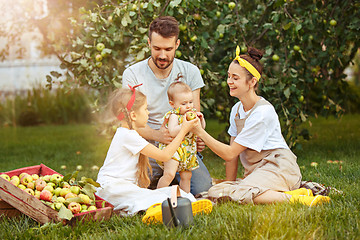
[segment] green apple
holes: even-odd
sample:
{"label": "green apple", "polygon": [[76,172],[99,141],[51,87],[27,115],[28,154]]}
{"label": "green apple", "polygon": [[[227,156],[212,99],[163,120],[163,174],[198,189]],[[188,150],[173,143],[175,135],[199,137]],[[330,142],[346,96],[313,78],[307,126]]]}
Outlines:
{"label": "green apple", "polygon": [[62,188],[60,192],[60,196],[63,197],[65,197],[68,193],[72,193],[71,192],[70,188]]}
{"label": "green apple", "polygon": [[215,113],[216,117],[220,118],[221,116],[222,118],[222,113],[220,111],[216,111]]}
{"label": "green apple", "polygon": [[60,210],[63,205],[64,207],[63,203],[59,202],[56,202],[55,204],[54,202],[55,210],[59,211]]}
{"label": "green apple", "polygon": [[332,26],[336,26],[337,25],[337,21],[333,19],[331,20],[330,21],[330,25]]}
{"label": "green apple", "polygon": [[83,169],[82,165],[77,165],[76,170],[81,171]]}
{"label": "green apple", "polygon": [[84,204],[82,204],[81,207],[81,211],[84,211],[88,209],[88,206]]}
{"label": "green apple", "polygon": [[183,55],[182,54],[180,50],[176,50],[175,53],[176,57],[179,58]]}
{"label": "green apple", "polygon": [[20,184],[20,180],[18,176],[15,175],[11,177],[10,182],[11,183],[16,186],[18,186]]}
{"label": "green apple", "polygon": [[279,57],[277,54],[275,54],[272,56],[272,60],[277,62],[277,60],[278,62],[280,58]]}
{"label": "green apple", "polygon": [[66,199],[66,200],[70,198],[74,198],[77,197],[77,194],[70,192],[71,193],[67,193],[64,198]]}
{"label": "green apple", "polygon": [[196,12],[193,16],[195,20],[201,20],[201,18],[202,18],[200,14],[197,13]]}
{"label": "green apple", "polygon": [[216,11],[216,17],[220,18],[219,17],[221,16],[221,12],[220,11]]}
{"label": "green apple", "polygon": [[71,186],[70,188],[71,192],[78,195],[80,192],[80,187],[78,186]]}
{"label": "green apple", "polygon": [[97,54],[95,57],[95,58],[97,62],[101,62],[103,58],[101,54]]}
{"label": "green apple", "polygon": [[202,69],[200,69],[200,74],[203,75],[204,74],[204,70]]}
{"label": "green apple", "polygon": [[90,198],[90,197],[84,194],[80,194],[78,195],[81,199],[83,204],[90,204],[91,199]]}
{"label": "green apple", "polygon": [[226,88],[228,85],[226,81],[222,81],[221,83],[221,87]]}
{"label": "green apple", "polygon": [[58,174],[53,174],[52,176],[51,174],[50,180],[51,182],[57,184],[61,182],[63,178],[64,177],[62,177]]}
{"label": "green apple", "polygon": [[53,186],[49,185],[47,185],[47,187],[46,185],[42,191],[47,190],[52,193],[54,192],[54,190]]}
{"label": "green apple", "polygon": [[98,43],[96,46],[96,49],[101,52],[105,47],[106,46],[102,43]]}
{"label": "green apple", "polygon": [[65,198],[60,196],[61,197],[57,197],[56,201],[61,203],[65,203],[66,199]]}
{"label": "green apple", "polygon": [[233,10],[235,8],[236,4],[234,2],[229,2],[228,5],[228,7],[231,9],[229,10]]}
{"label": "green apple", "polygon": [[89,206],[87,210],[88,211],[96,210],[97,209],[96,206],[92,206],[94,205],[90,206]]}
{"label": "green apple", "polygon": [[223,33],[219,33],[219,37],[221,40],[224,36],[224,34]]}
{"label": "green apple", "polygon": [[28,173],[24,172],[22,172],[19,176],[20,180],[23,176],[28,175],[30,175]]}
{"label": "green apple", "polygon": [[113,17],[111,16],[109,16],[107,20],[108,20],[109,23],[112,23],[113,21]]}
{"label": "green apple", "polygon": [[241,49],[241,53],[247,53],[248,49],[246,46],[242,46]]}
{"label": "green apple", "polygon": [[62,189],[61,187],[57,187],[54,191],[54,195],[59,196],[60,196],[60,193]]}
{"label": "green apple", "polygon": [[301,95],[298,100],[301,102],[305,101],[304,100],[304,97],[305,96]]}
{"label": "green apple", "polygon": [[26,186],[22,184],[19,184],[17,187],[20,189],[25,190],[26,188]]}
{"label": "green apple", "polygon": [[102,66],[102,62],[96,62],[96,64],[95,64],[97,68],[103,67]]}
{"label": "green apple", "polygon": [[66,169],[66,165],[61,165],[61,167],[60,168],[64,170]]}
{"label": "green apple", "polygon": [[23,185],[27,186],[28,183],[33,181],[33,179],[31,175],[27,174],[28,175],[24,175],[20,180],[20,181]]}
{"label": "green apple", "polygon": [[186,25],[181,24],[180,23],[179,28],[181,31],[185,31],[187,29]]}
{"label": "green apple", "polygon": [[189,39],[193,42],[195,42],[197,40],[197,36],[195,35],[193,36]]}
{"label": "green apple", "polygon": [[137,10],[137,5],[135,4],[133,4],[131,8],[132,12],[133,11]]}
{"label": "green apple", "polygon": [[34,195],[34,190],[29,188],[26,188],[24,191],[31,195]]}
{"label": "green apple", "polygon": [[299,51],[300,49],[301,48],[297,45],[296,44],[293,48],[295,51]]}

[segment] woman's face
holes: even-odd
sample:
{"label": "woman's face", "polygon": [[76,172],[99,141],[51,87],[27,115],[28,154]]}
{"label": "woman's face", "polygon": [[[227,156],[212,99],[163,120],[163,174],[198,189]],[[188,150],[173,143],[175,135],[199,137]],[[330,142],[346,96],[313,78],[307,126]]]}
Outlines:
{"label": "woman's face", "polygon": [[245,96],[248,94],[250,89],[251,89],[250,82],[251,81],[247,81],[248,77],[246,70],[238,64],[233,62],[229,65],[227,83],[230,89],[230,95],[234,97],[241,98]]}

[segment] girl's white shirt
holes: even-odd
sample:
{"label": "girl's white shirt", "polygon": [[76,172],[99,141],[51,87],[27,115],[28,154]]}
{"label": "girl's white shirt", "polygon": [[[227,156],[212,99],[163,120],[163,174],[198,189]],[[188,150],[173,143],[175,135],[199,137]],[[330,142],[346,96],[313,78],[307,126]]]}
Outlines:
{"label": "girl's white shirt", "polygon": [[235,117],[243,119],[250,113],[251,109],[245,113],[241,100],[232,107],[230,115],[230,126],[228,130],[229,135],[235,138],[235,142],[243,146],[257,151],[258,153],[262,150],[268,150],[282,148],[289,149],[289,148],[281,133],[281,128],[277,113],[272,105],[261,105],[257,107],[245,121],[244,127],[241,132],[237,135],[237,128],[235,122]]}
{"label": "girl's white shirt", "polygon": [[135,184],[137,183],[136,176],[137,169],[137,165],[139,158],[140,152],[143,148],[149,144],[146,140],[139,135],[135,130],[131,130],[126,128],[119,127],[116,131],[111,143],[106,157],[103,165],[99,170],[97,182],[101,184],[101,185],[106,183],[111,182],[115,179],[122,179],[130,182]]}

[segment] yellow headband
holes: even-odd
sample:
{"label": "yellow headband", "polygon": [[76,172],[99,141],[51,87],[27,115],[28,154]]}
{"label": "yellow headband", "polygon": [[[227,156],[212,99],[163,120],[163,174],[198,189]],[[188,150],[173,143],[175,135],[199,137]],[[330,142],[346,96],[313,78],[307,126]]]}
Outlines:
{"label": "yellow headband", "polygon": [[259,81],[259,80],[261,77],[260,73],[258,72],[256,68],[251,65],[248,61],[242,58],[240,58],[239,53],[240,55],[240,50],[239,46],[237,46],[236,51],[236,56],[234,60],[237,60],[240,65],[241,66],[245,68]]}

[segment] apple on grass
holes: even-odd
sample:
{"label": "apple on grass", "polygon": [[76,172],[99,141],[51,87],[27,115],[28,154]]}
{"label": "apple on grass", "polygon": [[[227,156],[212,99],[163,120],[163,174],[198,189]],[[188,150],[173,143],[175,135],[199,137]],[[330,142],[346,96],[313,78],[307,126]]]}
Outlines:
{"label": "apple on grass", "polygon": [[68,209],[71,210],[72,213],[75,214],[79,213],[81,210],[81,205],[79,203],[75,202],[71,202],[68,206]]}

